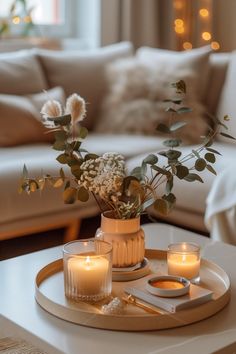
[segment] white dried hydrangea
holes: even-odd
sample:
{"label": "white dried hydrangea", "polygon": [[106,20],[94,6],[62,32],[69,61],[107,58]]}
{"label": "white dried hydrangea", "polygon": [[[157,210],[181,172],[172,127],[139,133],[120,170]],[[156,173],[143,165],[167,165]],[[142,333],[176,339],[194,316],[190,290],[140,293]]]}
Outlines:
{"label": "white dried hydrangea", "polygon": [[106,153],[101,156],[95,159],[90,159],[84,162],[80,167],[83,172],[78,183],[83,186],[88,190],[99,196],[101,198],[108,201],[110,200],[113,202],[117,201],[121,193],[121,187],[123,179],[125,176],[125,164],[124,157],[116,153]]}

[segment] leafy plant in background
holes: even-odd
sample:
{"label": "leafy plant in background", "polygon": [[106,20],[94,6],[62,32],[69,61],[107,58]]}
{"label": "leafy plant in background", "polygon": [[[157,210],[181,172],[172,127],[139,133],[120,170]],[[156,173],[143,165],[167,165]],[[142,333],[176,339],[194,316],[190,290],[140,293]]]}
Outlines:
{"label": "leafy plant in background", "polygon": [[[55,141],[52,148],[60,152],[56,159],[60,164],[69,166],[71,172],[71,176],[66,176],[64,169],[60,169],[58,176],[53,176],[46,174],[36,178],[30,178],[26,166],[24,166],[22,180],[20,186],[20,192],[24,191],[29,194],[38,190],[43,190],[47,183],[56,188],[64,186],[63,197],[65,203],[73,203],[77,200],[85,202],[89,199],[89,192],[93,195],[102,211],[112,210],[114,218],[123,219],[134,218],[145,212],[146,208],[153,205],[157,212],[166,215],[171,211],[176,201],[176,197],[173,192],[174,183],[176,179],[186,182],[198,182],[203,183],[200,173],[207,169],[210,173],[217,174],[213,166],[217,155],[222,155],[218,151],[212,148],[213,141],[217,133],[231,139],[235,139],[228,134],[218,130],[222,128],[227,130],[227,126],[218,119],[213,117],[215,126],[209,128],[209,135],[202,137],[203,141],[198,148],[183,156],[180,148],[182,141],[174,137],[176,133],[188,123],[182,120],[178,120],[173,123],[173,118],[187,114],[191,109],[183,105],[183,98],[186,92],[185,82],[181,80],[172,85],[176,92],[177,97],[173,99],[164,100],[169,105],[166,110],[170,114],[169,124],[160,123],[155,129],[168,137],[163,142],[165,149],[155,154],[150,154],[142,161],[141,165],[136,167],[128,175],[126,170],[124,157],[116,153],[106,153],[101,156],[89,152],[82,148],[82,142],[87,137],[88,130],[80,124],[85,116],[85,101],[79,96],[74,94],[67,99],[66,106],[64,112],[59,102],[55,101],[47,101],[42,109],[43,123],[55,136]],[[228,116],[224,116],[224,121],[229,120]]]}
{"label": "leafy plant in background", "polygon": [[11,33],[11,26],[15,24],[21,24],[21,31],[20,35],[24,37],[25,36],[29,35],[34,26],[31,15],[34,8],[33,6],[29,8],[27,4],[27,0],[14,0],[9,10],[9,14],[7,18],[3,18],[0,22],[0,36],[3,36]]}

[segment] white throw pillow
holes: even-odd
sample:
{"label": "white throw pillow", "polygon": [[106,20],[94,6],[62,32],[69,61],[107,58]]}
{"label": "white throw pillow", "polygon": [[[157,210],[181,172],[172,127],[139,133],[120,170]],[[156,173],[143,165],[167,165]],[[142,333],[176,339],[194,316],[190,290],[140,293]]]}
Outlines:
{"label": "white throw pillow", "polygon": [[[236,91],[236,51],[232,53],[231,58],[226,76],[226,79],[222,91],[219,101],[219,106],[218,104],[217,111],[216,115],[222,122],[225,115],[229,115],[230,120],[224,123],[228,126],[228,130],[221,128],[220,130],[225,133],[227,133],[235,137],[236,137],[236,99],[235,95]],[[236,141],[224,137],[218,134],[217,140],[230,143],[236,143]]]}
{"label": "white throw pillow", "polygon": [[178,97],[170,84],[181,79],[185,81],[187,85],[187,94],[184,100],[184,106],[190,106],[193,111],[173,119],[176,120],[185,120],[189,123],[175,135],[181,136],[185,143],[198,143],[201,136],[205,134],[207,130],[207,123],[204,116],[205,108],[202,102],[202,93],[205,89],[206,85],[206,77],[208,70],[208,58],[211,51],[207,48],[195,50],[190,53],[180,53],[165,51],[149,48],[139,49],[136,58],[119,60],[109,66],[107,74],[110,85],[110,92],[105,101],[102,114],[95,127],[96,131],[102,132],[147,134],[152,135],[156,133],[155,129],[158,123],[165,122],[170,119],[170,114],[165,112],[167,104],[162,101],[170,98]]}

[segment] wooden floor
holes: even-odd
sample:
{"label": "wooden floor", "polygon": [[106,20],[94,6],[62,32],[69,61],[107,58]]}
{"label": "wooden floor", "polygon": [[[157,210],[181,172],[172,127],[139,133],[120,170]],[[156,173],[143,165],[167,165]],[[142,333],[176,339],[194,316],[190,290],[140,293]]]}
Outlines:
{"label": "wooden floor", "polygon": [[[64,229],[60,229],[22,237],[18,237],[18,238],[0,241],[0,260],[3,260],[18,256],[37,251],[48,248],[57,246],[63,244],[63,237]],[[79,237],[77,238],[86,238],[93,237],[97,229],[100,225],[100,216],[95,217],[82,220],[82,222]],[[146,224],[144,223],[150,222],[150,218],[146,216],[142,216],[141,220],[141,224]],[[151,221],[156,221],[156,220],[151,219]]]}

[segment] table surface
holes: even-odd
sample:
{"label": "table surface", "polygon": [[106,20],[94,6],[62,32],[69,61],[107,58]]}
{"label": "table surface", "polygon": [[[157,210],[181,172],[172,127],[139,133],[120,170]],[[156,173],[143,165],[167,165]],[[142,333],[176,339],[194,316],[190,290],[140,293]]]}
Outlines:
{"label": "table surface", "polygon": [[137,354],[156,354],[163,353],[167,354],[190,353],[211,353],[221,348],[222,353],[226,353],[223,348],[234,343],[232,353],[236,348],[236,270],[235,266],[236,252],[236,247],[218,242],[214,242],[207,238],[175,227],[163,224],[148,224],[143,227],[146,235],[146,248],[159,249],[166,249],[169,243],[181,241],[196,242],[202,246],[202,256],[218,264],[228,273],[231,281],[231,301],[222,311],[208,319],[188,326],[168,330],[144,332],[120,332],[89,328],[70,323],[57,318],[48,313],[37,304],[34,298],[34,282],[37,272],[45,265],[62,256],[62,247],[56,247],[7,260],[0,263],[1,290],[0,295],[0,337],[11,335],[20,337],[27,340],[40,347],[49,353],[86,354],[118,354],[122,353]]}

